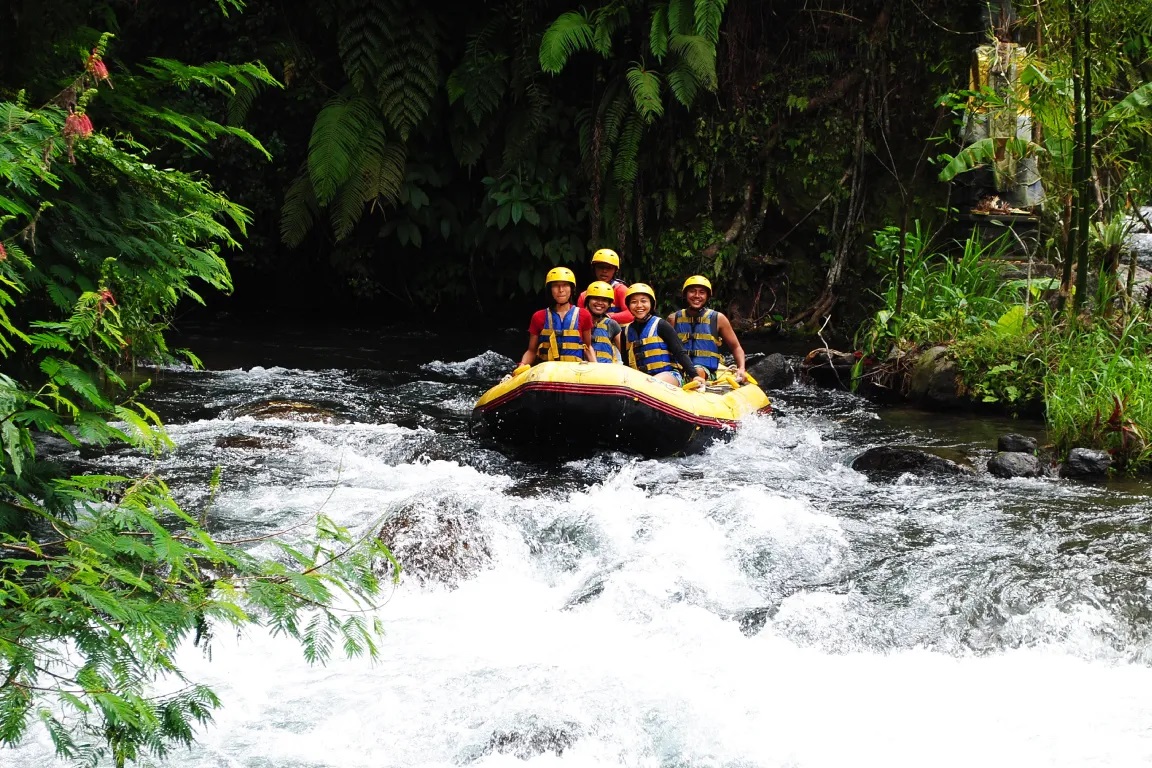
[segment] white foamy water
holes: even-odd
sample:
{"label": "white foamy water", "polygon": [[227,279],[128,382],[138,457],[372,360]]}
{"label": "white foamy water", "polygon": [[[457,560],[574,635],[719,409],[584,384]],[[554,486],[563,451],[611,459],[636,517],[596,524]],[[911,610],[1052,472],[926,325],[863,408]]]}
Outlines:
{"label": "white foamy water", "polygon": [[[1124,520],[1148,519],[1147,501],[1049,481],[1004,484],[984,476],[961,481],[873,484],[845,464],[872,439],[875,413],[854,403],[847,415],[797,407],[786,420],[755,419],[735,441],[693,458],[650,462],[613,456],[546,469],[521,466],[472,446],[463,432],[387,423],[309,424],[209,418],[172,428],[181,450],[161,465],[195,485],[200,468],[223,464],[226,482],[213,513],[231,530],[283,528],[320,510],[343,524],[362,529],[396,514],[455,519],[486,543],[488,555],[454,585],[408,577],[377,611],[387,630],[377,661],[336,659],[325,667],[308,667],[295,643],[257,631],[215,639],[211,659],[188,647],[182,665],[192,679],[213,686],[225,703],[193,749],[175,752],[168,764],[194,767],[649,766],[656,768],[845,768],[1146,766],[1152,763],[1152,656],[1139,609],[1147,593],[1137,564],[1109,555],[1127,541]],[[54,765],[46,736],[34,730],[23,747],[0,755],[11,768]],[[217,448],[216,438],[242,433],[277,438],[279,447],[245,450]],[[216,399],[231,406],[246,375],[230,371]],[[1094,534],[1099,549],[1081,552],[1082,521],[1116,528]],[[400,407],[361,392],[365,414]],[[474,399],[482,385],[447,390],[449,400]],[[254,373],[253,388],[264,388],[267,371]]]}

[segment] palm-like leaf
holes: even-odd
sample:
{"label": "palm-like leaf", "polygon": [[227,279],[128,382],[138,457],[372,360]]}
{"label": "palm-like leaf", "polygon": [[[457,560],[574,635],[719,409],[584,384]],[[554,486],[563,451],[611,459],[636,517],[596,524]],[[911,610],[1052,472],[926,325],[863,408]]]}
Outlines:
{"label": "palm-like leaf", "polygon": [[700,84],[696,76],[683,61],[677,61],[668,72],[666,76],[669,89],[678,102],[685,106],[690,106],[694,101],[699,91]]}
{"label": "palm-like leaf", "polygon": [[322,206],[326,205],[332,200],[340,186],[347,181],[352,172],[352,162],[358,153],[361,139],[370,124],[379,119],[369,102],[359,97],[349,99],[339,96],[327,103],[316,118],[309,144],[308,161],[309,174],[317,202]]}
{"label": "palm-like leaf", "polygon": [[378,10],[378,4],[370,0],[342,0],[338,5],[338,48],[341,61],[348,76],[358,91],[363,93],[371,86],[382,63],[382,55],[388,48],[388,18]]}
{"label": "palm-like leaf", "polygon": [[1097,119],[1093,127],[1097,133],[1110,124],[1134,122],[1141,122],[1145,131],[1152,130],[1152,81],[1140,85]]}
{"label": "palm-like leaf", "polygon": [[658,5],[653,13],[650,26],[649,39],[649,46],[652,53],[659,62],[668,51],[668,34],[667,3]]}
{"label": "palm-like leaf", "polygon": [[669,35],[680,35],[691,34],[695,32],[695,26],[693,0],[669,0],[667,7],[667,28]]}
{"label": "palm-like leaf", "polygon": [[435,18],[430,13],[414,13],[407,25],[398,30],[391,31],[388,49],[383,52],[383,59],[376,86],[381,113],[402,138],[406,139],[410,132],[428,113],[441,84],[439,65],[440,31]]}
{"label": "palm-like leaf", "polygon": [[694,75],[701,86],[709,90],[714,90],[716,86],[716,49],[713,43],[698,35],[683,35],[677,34],[670,37],[669,45],[670,51],[680,59]]}
{"label": "palm-like leaf", "polygon": [[594,48],[594,29],[589,18],[585,12],[570,11],[562,14],[545,30],[540,43],[539,59],[542,70],[555,75],[562,71],[568,60],[573,54]]}
{"label": "palm-like leaf", "polygon": [[727,0],[695,0],[694,6],[695,28],[695,33],[713,43],[719,42],[719,30]]}
{"label": "palm-like leaf", "polygon": [[280,232],[282,241],[292,247],[299,245],[311,229],[317,217],[318,209],[310,177],[306,165],[288,188],[281,211]]}
{"label": "palm-like leaf", "polygon": [[636,110],[645,122],[649,123],[654,119],[663,115],[664,109],[661,92],[661,78],[657,72],[643,69],[640,65],[634,65],[626,72],[626,77]]}
{"label": "palm-like leaf", "polygon": [[967,146],[951,158],[939,175],[940,181],[950,181],[960,174],[997,161],[1001,151],[1021,157],[1045,152],[1041,146],[1025,139],[1011,138],[984,138]]}
{"label": "palm-like leaf", "polygon": [[613,176],[618,186],[622,188],[627,187],[634,183],[639,173],[639,153],[644,131],[644,121],[640,114],[633,111],[626,122],[618,143],[613,171]]}

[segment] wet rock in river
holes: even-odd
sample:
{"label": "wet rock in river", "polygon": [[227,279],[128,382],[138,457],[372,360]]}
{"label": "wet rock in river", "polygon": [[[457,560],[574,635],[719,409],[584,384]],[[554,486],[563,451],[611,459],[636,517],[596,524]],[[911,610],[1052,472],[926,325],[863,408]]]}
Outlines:
{"label": "wet rock in river", "polygon": [[574,723],[548,724],[539,722],[534,716],[518,727],[506,730],[497,730],[492,734],[484,753],[510,754],[522,760],[527,760],[546,753],[552,753],[558,756],[574,744],[579,735],[579,726]]}
{"label": "wet rock in river", "polygon": [[995,476],[1002,478],[1025,477],[1039,477],[1044,473],[1039,460],[1033,453],[1019,452],[1009,452],[1001,451],[988,462],[988,471]]}
{"label": "wet rock in river", "polygon": [[854,459],[851,465],[853,469],[866,475],[871,479],[891,479],[905,473],[920,475],[964,475],[973,473],[971,467],[921,448],[884,446],[869,449]]}
{"label": "wet rock in river", "polygon": [[858,359],[854,353],[847,353],[825,348],[811,350],[801,363],[801,372],[805,377],[818,386],[842,389],[850,389],[853,371]]}
{"label": "wet rock in river", "polygon": [[267,400],[236,407],[227,414],[232,419],[247,417],[259,420],[266,419],[275,419],[302,422],[337,424],[349,423],[347,419],[339,416],[331,409],[308,402],[281,400]]}
{"label": "wet rock in river", "polygon": [[431,582],[454,587],[488,564],[491,556],[488,538],[480,528],[478,515],[472,510],[434,509],[420,508],[414,505],[395,514],[383,523],[378,536],[390,549],[401,565],[403,577],[413,579],[421,584]]}
{"label": "wet rock in river", "polygon": [[1001,452],[1021,452],[1035,455],[1038,448],[1037,442],[1034,438],[1014,433],[1009,433],[998,438],[997,445],[997,450]]}
{"label": "wet rock in river", "polygon": [[1060,476],[1064,478],[1081,478],[1085,479],[1105,477],[1112,464],[1112,458],[1107,452],[1084,448],[1072,448],[1066,461],[1060,468]]}
{"label": "wet rock in river", "polygon": [[290,446],[289,441],[271,437],[239,434],[216,437],[214,443],[217,447],[231,449],[254,450],[284,449]]}
{"label": "wet rock in river", "polygon": [[957,365],[949,355],[948,347],[936,346],[927,350],[915,361],[909,382],[909,397],[926,405],[938,407],[960,407],[964,402],[959,394],[959,382]]}
{"label": "wet rock in river", "polygon": [[795,381],[796,375],[791,363],[781,353],[774,353],[766,356],[748,367],[747,373],[755,378],[761,388],[766,390],[783,388],[789,386]]}

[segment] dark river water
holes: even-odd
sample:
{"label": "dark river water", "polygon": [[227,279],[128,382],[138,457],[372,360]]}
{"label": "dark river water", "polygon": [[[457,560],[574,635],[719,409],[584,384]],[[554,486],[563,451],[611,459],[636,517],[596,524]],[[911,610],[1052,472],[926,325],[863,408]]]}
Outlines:
{"label": "dark river water", "polygon": [[[288,529],[319,511],[356,530],[371,530],[399,514],[415,520],[414,532],[442,530],[445,519],[483,545],[465,570],[443,579],[407,578],[378,610],[387,632],[378,661],[336,659],[326,667],[308,667],[295,644],[256,631],[218,638],[210,660],[190,647],[182,660],[190,677],[215,687],[225,704],[193,749],[175,753],[168,764],[200,767],[637,766],[657,768],[895,768],[1152,766],[1152,645],[1149,628],[1152,502],[1143,483],[1080,484],[1052,479],[998,481],[982,469],[1004,431],[1039,433],[1037,425],[880,408],[851,395],[796,386],[772,394],[780,416],[750,418],[736,438],[694,457],[654,460],[612,454],[563,465],[528,465],[476,444],[467,431],[474,400],[513,366],[525,339],[521,330],[473,338],[402,332],[263,333],[223,340],[207,334],[186,339],[211,369],[164,371],[151,392],[178,448],[158,461],[118,454],[90,461],[93,471],[161,471],[190,507],[203,502],[213,467],[223,468],[223,485],[214,507],[215,526],[230,537]],[[979,471],[973,477],[872,482],[848,466],[867,447],[897,443],[951,448],[967,455]],[[253,419],[242,408],[265,399],[305,400],[336,412],[333,424]],[[23,747],[0,755],[11,768],[54,765],[46,737],[33,733]]]}

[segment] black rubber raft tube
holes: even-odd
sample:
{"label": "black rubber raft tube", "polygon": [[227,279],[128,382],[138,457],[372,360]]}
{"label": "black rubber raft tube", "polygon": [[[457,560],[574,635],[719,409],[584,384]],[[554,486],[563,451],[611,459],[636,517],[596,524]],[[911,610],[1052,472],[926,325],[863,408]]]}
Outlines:
{"label": "black rubber raft tube", "polygon": [[[545,381],[525,381],[496,395],[495,389],[479,401],[473,412],[474,433],[484,441],[494,443],[504,450],[534,458],[574,458],[614,450],[656,457],[700,452],[715,440],[730,438],[734,433],[739,420],[697,413],[679,406],[662,395],[661,388],[632,384],[585,383],[549,380]],[[703,403],[717,395],[694,394],[688,401]],[[763,403],[744,397],[764,411],[768,408],[767,399],[760,393]]]}

